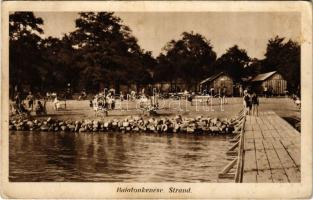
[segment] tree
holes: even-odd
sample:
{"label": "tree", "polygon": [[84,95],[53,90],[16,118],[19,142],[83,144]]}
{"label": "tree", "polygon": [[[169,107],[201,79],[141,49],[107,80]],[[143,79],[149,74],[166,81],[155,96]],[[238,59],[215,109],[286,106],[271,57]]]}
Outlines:
{"label": "tree", "polygon": [[157,59],[158,60],[158,64],[155,71],[156,75],[156,80],[175,82],[179,79],[183,80],[187,85],[189,89],[197,84],[198,82],[209,74],[211,69],[210,68],[212,64],[216,58],[216,54],[213,50],[213,47],[209,41],[199,34],[183,32],[182,34],[182,38],[178,40],[173,40],[167,43],[163,50],[164,52],[159,55]]}
{"label": "tree", "polygon": [[119,90],[119,86],[122,82],[127,84],[134,83],[145,82],[148,74],[144,59],[149,55],[142,50],[137,43],[137,39],[131,35],[131,31],[128,26],[123,25],[121,19],[117,17],[111,12],[101,12],[97,13],[91,12],[84,12],[79,14],[79,18],[76,21],[76,30],[69,35],[74,45],[77,49],[77,55],[76,53],[77,62],[80,72],[80,78],[82,85],[88,89],[99,89],[100,83],[104,83],[106,87],[113,85]]}
{"label": "tree", "polygon": [[10,86],[17,86],[21,89],[22,86],[29,85],[32,89],[39,90],[41,86],[41,76],[40,72],[42,59],[40,50],[39,46],[42,41],[41,39],[43,20],[34,16],[33,12],[15,12],[9,15],[9,38],[10,36],[9,45],[9,78]]}
{"label": "tree", "polygon": [[246,50],[242,49],[241,49],[236,45],[227,50],[225,54],[224,54],[219,58],[217,60],[215,64],[214,63],[215,71],[215,72],[219,72],[223,71],[228,73],[231,77],[232,76],[235,81],[235,82],[239,82],[241,77],[244,73],[244,69],[247,64],[250,60],[249,56],[247,54]]}
{"label": "tree", "polygon": [[297,42],[290,40],[284,43],[285,39],[277,36],[269,40],[267,45],[267,49],[265,55],[263,72],[274,71],[278,71],[287,81],[289,91],[296,92],[300,87],[300,52],[301,54],[300,46]]}
{"label": "tree", "polygon": [[244,68],[243,75],[241,76],[246,77],[253,77],[261,73],[262,73],[263,69],[263,60],[257,59],[258,58],[253,58]]}
{"label": "tree", "polygon": [[68,82],[74,87],[78,85],[79,78],[77,73],[74,73],[77,71],[74,57],[75,53],[75,49],[73,48],[70,40],[67,35],[63,35],[62,39],[51,37],[49,37],[43,40],[41,46],[41,51],[44,61],[42,65],[43,66],[41,74],[44,90],[53,90],[64,91]]}

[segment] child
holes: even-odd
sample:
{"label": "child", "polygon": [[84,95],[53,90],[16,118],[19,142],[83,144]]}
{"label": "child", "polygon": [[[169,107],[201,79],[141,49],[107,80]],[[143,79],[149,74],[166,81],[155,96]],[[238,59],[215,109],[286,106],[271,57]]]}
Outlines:
{"label": "child", "polygon": [[258,108],[259,102],[257,94],[254,92],[253,91],[252,100],[252,113],[254,116],[255,112],[257,117],[258,115]]}

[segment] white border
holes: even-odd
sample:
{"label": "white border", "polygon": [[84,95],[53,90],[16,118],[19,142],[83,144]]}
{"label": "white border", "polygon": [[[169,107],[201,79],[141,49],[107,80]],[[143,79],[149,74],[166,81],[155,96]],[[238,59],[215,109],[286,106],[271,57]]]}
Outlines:
{"label": "white border", "polygon": [[[2,2],[2,72],[1,109],[2,113],[1,122],[2,132],[1,136],[2,152],[1,164],[2,195],[13,198],[128,198],[241,198],[247,197],[252,198],[262,198],[266,197],[275,198],[308,198],[312,192],[312,6],[310,2],[259,2],[234,2],[230,1],[224,2],[186,1],[174,1],[170,2],[164,1],[158,2],[154,1],[150,2],[145,1],[125,2],[118,1],[94,2],[57,1],[29,2]],[[60,183],[56,182],[44,183],[16,183],[8,182],[8,80],[8,21],[9,11],[61,11],[118,11],[137,12],[142,11],[147,12],[151,11],[156,12],[301,12],[301,42],[301,63],[302,109],[301,117],[302,121],[301,146],[301,183],[284,184],[274,183],[241,184],[231,183]],[[127,186],[132,187],[158,187],[166,189],[173,186],[180,187],[192,187],[192,194],[183,194],[155,193],[151,194],[145,193],[115,193],[117,186],[123,187]]]}

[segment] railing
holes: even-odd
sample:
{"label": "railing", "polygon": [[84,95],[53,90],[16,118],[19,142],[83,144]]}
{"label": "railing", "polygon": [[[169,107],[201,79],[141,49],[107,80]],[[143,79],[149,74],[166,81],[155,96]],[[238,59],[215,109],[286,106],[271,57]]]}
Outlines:
{"label": "railing", "polygon": [[[240,132],[237,132],[237,135],[229,141],[235,143],[226,153],[226,155],[231,157],[230,158],[231,162],[225,166],[223,170],[218,174],[218,178],[220,179],[225,178],[229,178],[234,179],[235,182],[242,182],[243,159],[244,150],[243,152],[244,145],[244,135],[243,137],[246,117],[246,114],[244,110],[241,110],[239,114],[238,113],[238,118],[240,125]],[[235,170],[233,170],[235,166],[236,166]]]}

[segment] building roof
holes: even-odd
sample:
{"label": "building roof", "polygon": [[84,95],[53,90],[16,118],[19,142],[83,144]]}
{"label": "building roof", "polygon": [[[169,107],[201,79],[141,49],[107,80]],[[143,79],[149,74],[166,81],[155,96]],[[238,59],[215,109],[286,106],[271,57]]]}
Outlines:
{"label": "building roof", "polygon": [[204,84],[204,83],[213,81],[214,80],[220,76],[224,74],[224,72],[220,72],[220,73],[215,74],[210,77],[207,78],[201,81],[200,84]]}
{"label": "building roof", "polygon": [[253,80],[250,80],[254,82],[255,81],[263,81],[269,78],[277,72],[278,71],[271,71],[273,72],[262,73],[264,74],[259,74],[252,79]]}

